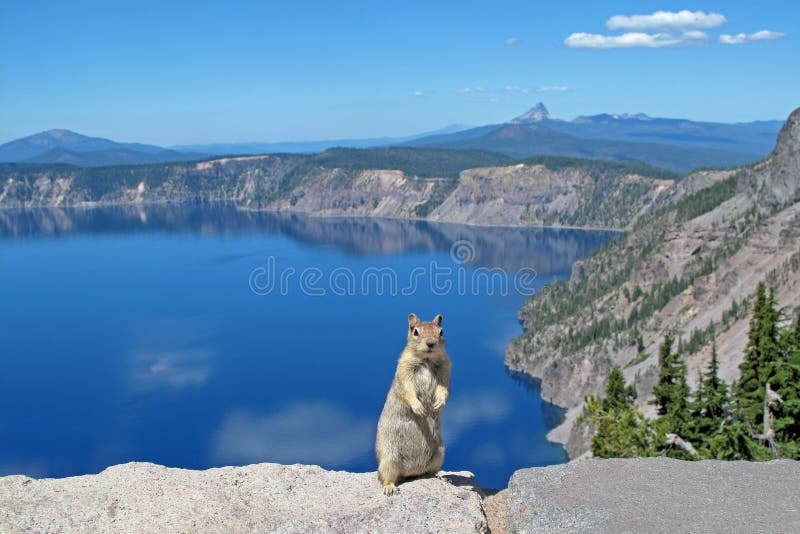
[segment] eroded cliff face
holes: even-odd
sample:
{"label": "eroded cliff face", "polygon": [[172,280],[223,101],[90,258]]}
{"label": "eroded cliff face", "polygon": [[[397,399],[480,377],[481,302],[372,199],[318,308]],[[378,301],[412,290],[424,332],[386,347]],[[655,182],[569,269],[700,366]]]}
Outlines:
{"label": "eroded cliff face", "polygon": [[253,156],[247,157],[224,158],[204,162],[180,164],[128,166],[86,169],[63,166],[6,166],[0,184],[0,207],[26,207],[131,204],[206,201],[240,201],[244,199],[257,199],[270,194],[277,180],[296,164],[296,158],[289,156]]}
{"label": "eroded cliff face", "polygon": [[[519,315],[526,332],[508,346],[507,365],[542,379],[542,395],[569,410],[564,423],[550,434],[551,439],[565,444],[572,458],[588,450],[589,436],[585,429],[573,425],[582,408],[583,395],[602,393],[610,368],[615,364],[622,366],[627,380],[638,386],[640,407],[649,415],[654,409],[647,403],[657,378],[657,352],[665,332],[671,332],[687,343],[714,324],[723,380],[736,380],[747,338],[749,300],[761,280],[774,287],[779,304],[795,315],[800,306],[800,113],[797,109],[788,120],[773,154],[765,161],[726,177],[717,175],[710,180],[697,176],[669,193],[673,209],[668,206],[598,254],[574,265],[571,280],[543,290],[524,306]],[[686,359],[690,384],[710,359],[710,334]],[[547,313],[564,318],[555,322],[543,318]]]}
{"label": "eroded cliff face", "polygon": [[[259,204],[257,208],[278,211],[290,211],[306,213],[319,217],[339,216],[405,218],[415,218],[414,209],[429,199],[436,183],[435,179],[425,180],[415,179],[398,170],[380,170],[348,171],[335,169],[319,169],[308,175],[303,176],[295,186],[282,192],[279,196],[267,199]],[[246,196],[243,201],[246,206],[249,200]]]}
{"label": "eroded cliff face", "polygon": [[527,225],[541,226],[552,225],[613,228],[620,229],[634,222],[644,209],[658,197],[674,185],[674,181],[649,178],[634,174],[595,175],[580,167],[570,167],[554,170],[542,165],[519,165],[473,169],[462,172],[456,189],[430,216],[430,220],[510,226]]}

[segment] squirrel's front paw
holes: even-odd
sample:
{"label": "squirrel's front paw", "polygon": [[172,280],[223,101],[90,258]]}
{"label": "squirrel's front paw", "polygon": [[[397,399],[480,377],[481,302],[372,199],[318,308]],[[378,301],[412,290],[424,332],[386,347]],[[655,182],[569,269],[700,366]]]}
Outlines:
{"label": "squirrel's front paw", "polygon": [[436,390],[433,407],[435,411],[441,410],[445,405],[448,397],[447,390],[442,388]]}
{"label": "squirrel's front paw", "polygon": [[426,411],[424,407],[421,402],[418,400],[417,401],[412,403],[411,405],[411,409],[413,413],[419,416],[424,416],[426,415]]}

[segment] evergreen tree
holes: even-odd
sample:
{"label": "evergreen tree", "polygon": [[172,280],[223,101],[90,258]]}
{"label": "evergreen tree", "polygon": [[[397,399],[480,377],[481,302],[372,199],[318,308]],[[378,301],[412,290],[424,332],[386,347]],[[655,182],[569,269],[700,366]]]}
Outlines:
{"label": "evergreen tree", "polygon": [[600,458],[627,458],[653,456],[657,453],[655,445],[657,437],[650,421],[637,408],[624,410],[618,413],[613,411],[598,419],[597,430],[592,440],[591,450],[594,456]]}
{"label": "evergreen tree", "polygon": [[593,396],[585,396],[585,404],[583,413],[579,419],[579,423],[587,423],[595,428],[591,449],[594,455],[601,458],[651,456],[655,454],[658,437],[651,423],[641,412],[635,404],[637,394],[634,386],[625,384],[624,377],[620,368],[616,365],[611,371],[603,399],[599,400]]}
{"label": "evergreen tree", "polygon": [[[740,435],[743,429],[738,427],[734,429],[724,426],[734,424],[731,415],[731,405],[727,386],[719,376],[719,364],[716,343],[713,340],[711,358],[707,370],[700,374],[693,404],[692,433],[701,456],[705,458],[728,459],[738,458],[742,459],[750,457],[748,451],[752,444],[752,439],[746,436],[749,441],[743,442],[744,437]],[[746,449],[743,453],[742,446]]]}
{"label": "evergreen tree", "polygon": [[743,361],[740,365],[741,377],[737,385],[737,394],[742,404],[746,416],[755,426],[762,425],[765,384],[769,382],[774,371],[775,363],[779,357],[778,324],[779,312],[775,307],[774,293],[771,289],[768,294],[763,281],[757,288],[747,344]]}
{"label": "evergreen tree", "polygon": [[708,455],[711,459],[734,461],[734,460],[763,461],[772,459],[772,455],[769,449],[751,437],[750,426],[740,421],[735,421],[721,427],[715,434],[708,439]]}
{"label": "evergreen tree", "polygon": [[692,413],[689,401],[690,391],[687,380],[685,364],[680,354],[672,352],[673,336],[667,334],[660,348],[659,359],[659,380],[653,391],[655,397],[654,402],[657,406],[658,413],[663,419],[661,427],[664,431],[677,434],[684,439],[690,440],[693,436],[691,424]]}
{"label": "evergreen tree", "polygon": [[654,397],[652,404],[656,404],[658,415],[662,416],[667,413],[669,404],[673,394],[672,374],[673,370],[673,362],[674,356],[672,352],[673,338],[668,332],[659,348],[659,375],[658,382],[653,391]]}
{"label": "evergreen tree", "polygon": [[[685,363],[680,352],[672,352],[674,338],[667,333],[659,350],[659,377],[653,392],[659,418],[648,420],[635,406],[636,392],[633,386],[626,385],[622,372],[617,366],[611,371],[603,400],[588,395],[580,421],[590,423],[596,431],[592,441],[592,452],[599,457],[626,457],[662,454],[683,459],[715,458],[721,460],[768,460],[778,456],[800,460],[800,316],[788,327],[781,328],[781,311],[777,306],[775,295],[762,282],[755,293],[747,347],[740,367],[742,379],[729,389],[719,376],[719,360],[715,340],[708,368],[699,374],[697,391],[692,395],[687,384]],[[764,409],[769,413],[770,433],[764,426]],[[696,449],[696,455],[683,442],[668,434],[675,434]],[[768,383],[769,389],[768,405],[764,403]]]}
{"label": "evergreen tree", "polygon": [[724,423],[726,406],[729,402],[727,385],[719,378],[719,364],[716,344],[715,340],[712,344],[711,360],[706,372],[701,374],[695,401],[695,418],[694,425],[696,434],[711,435]]}
{"label": "evergreen tree", "polygon": [[610,374],[605,392],[605,396],[600,403],[603,410],[608,411],[615,410],[620,411],[632,408],[637,395],[636,388],[632,385],[626,386],[625,380],[622,372],[619,366],[614,366]]}
{"label": "evergreen tree", "polygon": [[774,367],[774,371],[770,377],[770,387],[782,400],[771,407],[773,414],[773,422],[772,426],[779,446],[781,456],[800,460],[800,315],[791,327],[787,329],[779,335],[780,356]]}

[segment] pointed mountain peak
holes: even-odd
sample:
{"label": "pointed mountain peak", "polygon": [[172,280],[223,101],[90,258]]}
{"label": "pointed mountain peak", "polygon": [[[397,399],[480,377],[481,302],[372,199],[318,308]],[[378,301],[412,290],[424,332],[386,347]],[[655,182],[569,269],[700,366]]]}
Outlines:
{"label": "pointed mountain peak", "polygon": [[533,107],[525,113],[513,119],[510,123],[519,124],[528,124],[548,119],[552,119],[554,118],[549,112],[543,103],[539,102]]}

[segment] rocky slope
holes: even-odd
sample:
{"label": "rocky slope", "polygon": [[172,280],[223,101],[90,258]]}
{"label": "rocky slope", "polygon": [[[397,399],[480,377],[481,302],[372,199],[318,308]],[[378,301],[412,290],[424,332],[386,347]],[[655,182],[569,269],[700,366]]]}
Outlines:
{"label": "rocky slope", "polygon": [[171,468],[145,463],[131,463],[111,467],[99,474],[57,479],[34,479],[20,475],[0,477],[0,532],[284,532],[394,532],[522,533],[527,532],[797,532],[800,527],[797,480],[800,475],[800,462],[690,462],[650,458],[626,460],[591,460],[550,467],[519,470],[511,478],[508,489],[497,493],[482,490],[468,473],[441,473],[439,477],[417,479],[401,484],[399,493],[389,499],[380,492],[375,473],[330,472],[316,466],[263,464],[198,471]]}
{"label": "rocky slope", "polygon": [[589,227],[623,228],[635,221],[650,204],[674,185],[675,181],[646,176],[614,167],[593,169],[580,165],[550,167],[546,164],[520,164],[512,166],[473,169],[462,171],[456,189],[428,216],[432,220],[466,223],[510,226],[525,225],[559,225]]}
{"label": "rocky slope", "polygon": [[690,379],[695,379],[699,368],[704,367],[710,357],[711,324],[716,334],[723,379],[735,380],[746,341],[749,298],[761,280],[775,288],[779,303],[793,316],[800,306],[800,110],[796,109],[782,130],[775,150],[767,160],[727,176],[696,176],[679,184],[659,201],[665,204],[640,220],[633,230],[592,257],[574,264],[572,278],[543,290],[523,307],[519,315],[526,332],[508,347],[507,365],[542,379],[542,395],[569,410],[565,422],[549,436],[565,444],[571,457],[586,451],[589,437],[572,425],[580,411],[584,394],[601,392],[612,364],[622,365],[627,379],[638,387],[642,407],[647,412],[653,408],[646,404],[657,376],[657,349],[667,331],[675,333],[685,344]]}

